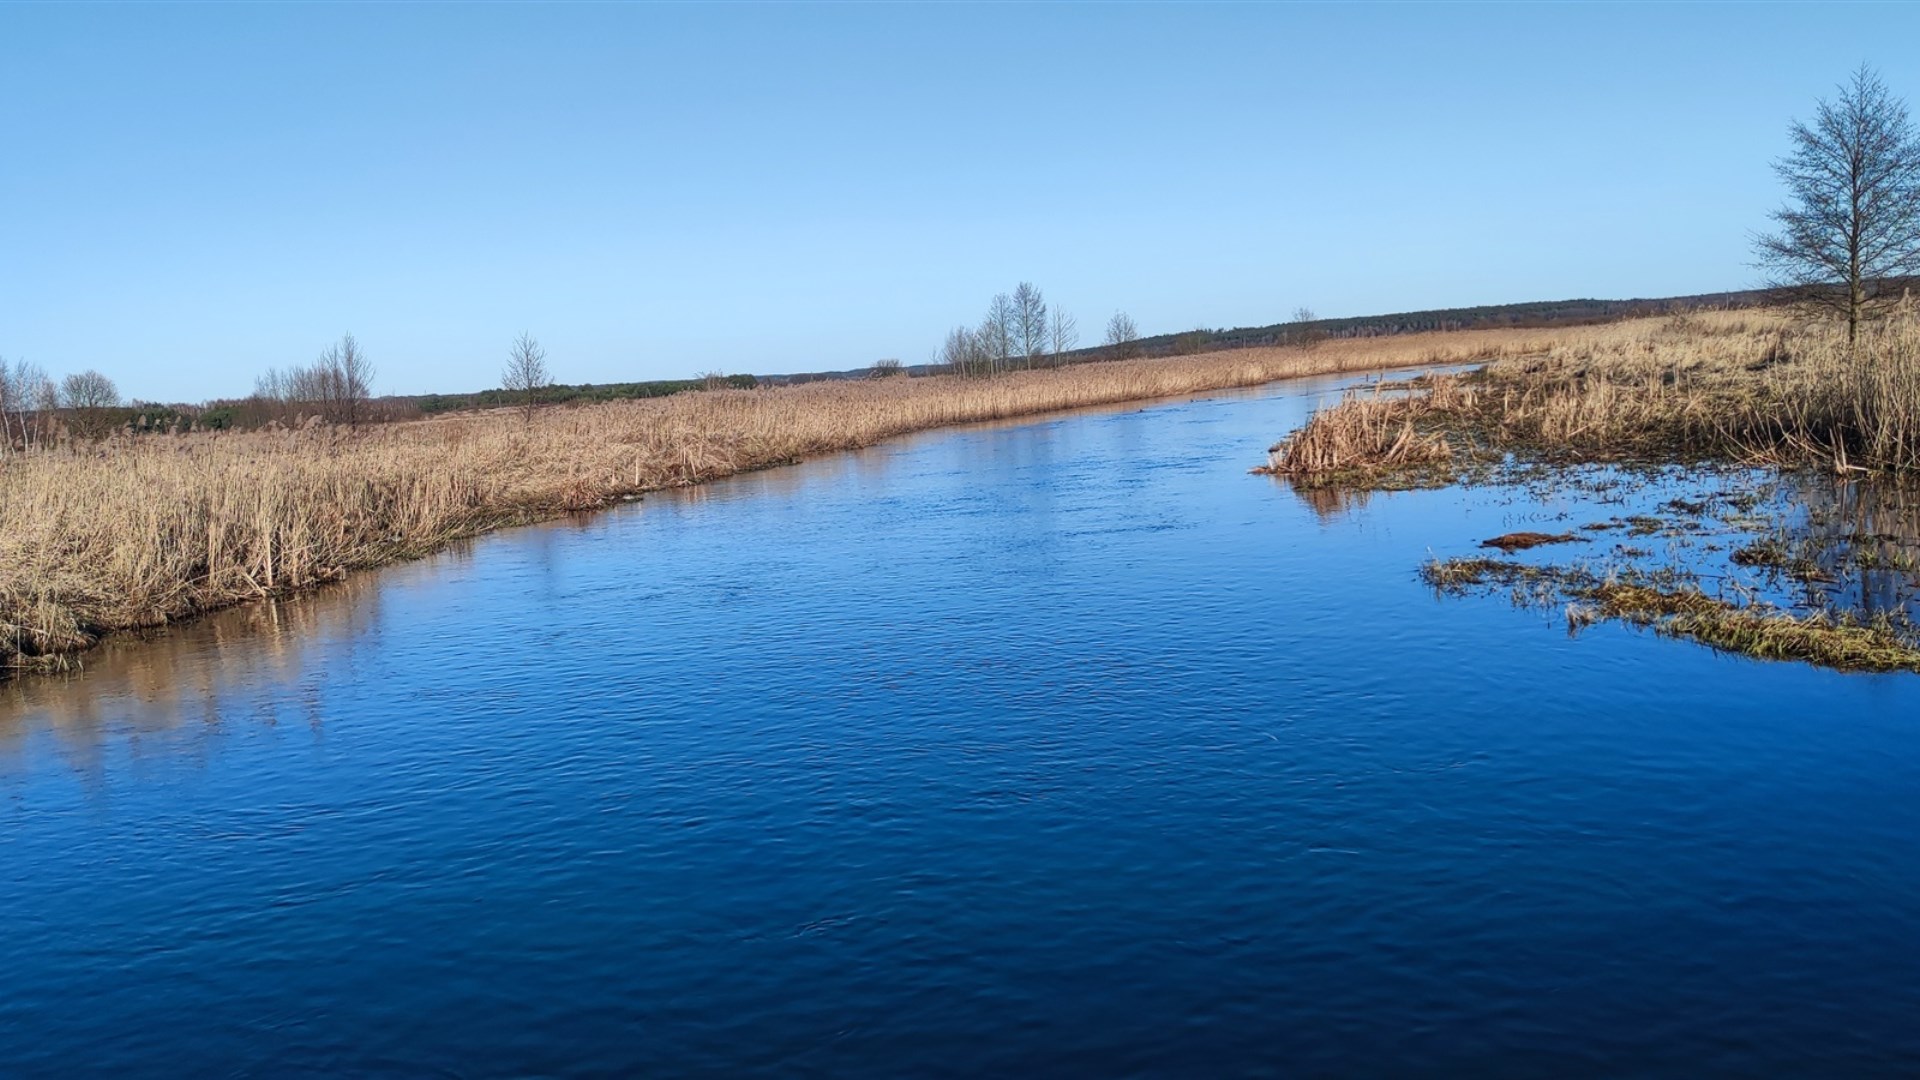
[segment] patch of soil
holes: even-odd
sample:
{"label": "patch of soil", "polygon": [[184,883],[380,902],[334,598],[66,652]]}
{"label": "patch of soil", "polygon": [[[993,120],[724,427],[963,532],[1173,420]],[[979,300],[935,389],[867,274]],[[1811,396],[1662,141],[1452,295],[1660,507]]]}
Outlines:
{"label": "patch of soil", "polygon": [[1480,546],[1487,548],[1496,548],[1507,553],[1552,544],[1584,542],[1584,538],[1571,533],[1553,534],[1531,531],[1520,531],[1502,535],[1482,541]]}

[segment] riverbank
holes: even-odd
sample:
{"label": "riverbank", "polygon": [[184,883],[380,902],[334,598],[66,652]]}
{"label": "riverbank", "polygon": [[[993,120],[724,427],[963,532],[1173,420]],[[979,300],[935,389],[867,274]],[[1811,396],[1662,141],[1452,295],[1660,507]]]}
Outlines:
{"label": "riverbank", "polygon": [[1920,313],[1907,312],[1863,328],[1857,345],[1849,346],[1843,328],[1829,323],[1796,323],[1777,313],[1744,312],[1689,315],[1617,325],[1573,341],[1558,341],[1542,355],[1503,360],[1467,374],[1434,376],[1416,394],[1351,396],[1272,448],[1268,468],[1310,484],[1359,484],[1408,468],[1464,469],[1512,454],[1558,463],[1708,461],[1841,471],[1920,472]]}
{"label": "riverbank", "polygon": [[705,391],[666,398],[540,410],[529,422],[505,413],[471,414],[346,432],[332,429],[147,438],[9,459],[0,465],[0,673],[68,667],[105,634],[154,627],[247,601],[292,594],[372,567],[429,554],[458,539],[821,454],[865,447],[893,436],[951,425],[1274,382],[1278,379],[1529,356],[1595,332],[1580,328],[1442,333],[1094,364],[976,379],[943,376],[809,384],[787,388]]}
{"label": "riverbank", "polygon": [[[1557,543],[1596,538],[1610,527],[1665,539],[1678,556],[1647,564],[1651,551],[1631,543],[1571,565],[1516,561],[1500,537],[1488,541],[1504,558],[1482,552],[1432,560],[1421,575],[1442,594],[1507,592],[1520,604],[1564,607],[1570,630],[1611,619],[1751,657],[1801,660],[1842,670],[1920,671],[1920,634],[1911,609],[1920,581],[1920,536],[1907,528],[1861,525],[1832,529],[1806,497],[1819,484],[1799,484],[1800,497],[1755,515],[1770,476],[1867,487],[1876,501],[1904,507],[1920,474],[1920,314],[1905,312],[1865,328],[1853,347],[1836,325],[1794,322],[1777,313],[1698,314],[1615,327],[1535,356],[1503,358],[1469,374],[1428,376],[1395,393],[1350,394],[1272,447],[1265,469],[1307,492],[1356,491],[1480,482],[1580,486],[1582,469],[1622,465],[1628,472],[1679,466],[1702,481],[1702,491],[1662,507],[1673,522],[1647,516],[1542,539]],[[1700,539],[1718,529],[1724,544]]]}

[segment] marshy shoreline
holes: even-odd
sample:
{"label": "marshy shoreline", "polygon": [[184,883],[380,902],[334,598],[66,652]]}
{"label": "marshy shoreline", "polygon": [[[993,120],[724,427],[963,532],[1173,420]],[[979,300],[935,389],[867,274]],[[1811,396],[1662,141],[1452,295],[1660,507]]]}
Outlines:
{"label": "marshy shoreline", "polygon": [[538,409],[530,418],[495,411],[366,427],[136,437],[13,457],[0,464],[0,677],[73,669],[105,636],[153,630],[249,602],[292,596],[383,565],[424,557],[490,531],[618,505],[646,494],[864,447],[898,436],[963,424],[1266,384],[1287,379],[1469,363],[1536,353],[1585,329],[1446,332],[1106,362],[972,379],[949,375],[701,391],[664,398]]}
{"label": "marshy shoreline", "polygon": [[[1842,671],[1920,671],[1920,522],[1911,511],[1920,470],[1920,314],[1904,309],[1863,329],[1857,344],[1832,324],[1797,321],[1778,311],[1691,314],[1612,327],[1579,343],[1558,342],[1541,356],[1500,358],[1470,373],[1424,376],[1392,391],[1348,395],[1275,445],[1263,469],[1322,501],[1338,493],[1480,484],[1590,491],[1601,503],[1630,501],[1621,489],[1683,488],[1656,508],[1552,533],[1516,533],[1484,540],[1481,552],[1429,559],[1419,574],[1440,595],[1507,593],[1516,605],[1563,611],[1570,633],[1599,621],[1616,621],[1748,657],[1805,661]],[[1515,555],[1530,548],[1594,542],[1614,528],[1625,538],[1658,538],[1666,552],[1625,541],[1598,555],[1546,562]]]}

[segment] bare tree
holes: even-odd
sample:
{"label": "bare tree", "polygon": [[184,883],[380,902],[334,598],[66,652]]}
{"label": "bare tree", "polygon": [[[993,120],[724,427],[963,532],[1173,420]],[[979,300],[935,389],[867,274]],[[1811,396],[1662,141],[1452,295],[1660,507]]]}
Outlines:
{"label": "bare tree", "polygon": [[301,406],[296,412],[311,421],[315,418],[335,423],[341,419],[339,402],[340,382],[336,366],[324,355],[313,364],[305,367],[291,367],[286,375],[285,388],[289,403]]}
{"label": "bare tree", "polygon": [[1062,355],[1072,350],[1077,346],[1079,338],[1077,320],[1063,309],[1056,307],[1052,312],[1049,334],[1050,350],[1055,363],[1059,363]]}
{"label": "bare tree", "polygon": [[996,373],[1006,368],[1015,348],[1014,329],[1016,314],[1013,302],[1007,294],[997,294],[990,303],[988,311],[977,333],[979,343],[990,362],[990,373]]}
{"label": "bare tree", "polygon": [[16,379],[15,366],[4,358],[0,356],[0,456],[10,454],[17,448],[23,450],[27,448],[22,386]]}
{"label": "bare tree", "polygon": [[117,407],[121,401],[117,388],[109,378],[92,369],[83,372],[69,375],[61,383],[61,402],[65,407],[75,409],[96,409]]}
{"label": "bare tree", "polygon": [[251,400],[258,413],[270,418],[293,420],[302,415],[352,427],[370,419],[371,387],[375,369],[350,333],[328,348],[312,365],[292,367],[283,372],[272,368],[257,378]]}
{"label": "bare tree", "polygon": [[529,334],[523,332],[512,344],[507,365],[501,378],[504,390],[522,395],[525,423],[531,424],[537,402],[538,392],[551,384],[552,380],[545,362],[546,352]]}
{"label": "bare tree", "polygon": [[1305,348],[1311,349],[1317,346],[1326,336],[1324,329],[1314,325],[1318,320],[1318,316],[1310,307],[1300,306],[1293,311],[1292,320],[1295,327],[1293,334],[1295,341]]}
{"label": "bare tree", "polygon": [[111,426],[110,411],[120,405],[121,399],[116,386],[109,378],[94,370],[67,375],[61,384],[59,397],[61,405],[69,411],[76,433],[88,438],[99,438],[106,435]]}
{"label": "bare tree", "polygon": [[894,358],[884,358],[874,362],[869,369],[869,378],[883,379],[905,374],[905,369],[901,360]]}
{"label": "bare tree", "polygon": [[1077,323],[1063,312],[1055,312],[1050,325],[1049,309],[1040,290],[1030,282],[1021,282],[1012,293],[994,295],[987,312],[978,327],[951,330],[935,356],[935,362],[960,375],[993,375],[1016,365],[1031,368],[1048,353],[1050,343],[1055,354],[1071,347],[1077,340]]}
{"label": "bare tree", "polygon": [[374,371],[373,367],[353,336],[349,332],[322,357],[331,369],[329,373],[333,386],[333,397],[340,420],[353,429],[366,417]]}
{"label": "bare tree", "polygon": [[988,348],[982,340],[979,332],[967,327],[957,327],[949,332],[938,355],[938,362],[947,366],[953,374],[967,376],[975,376],[992,374],[992,361]]}
{"label": "bare tree", "polygon": [[1789,203],[1771,215],[1780,230],[1755,238],[1759,266],[1768,272],[1773,286],[1806,303],[1846,318],[1849,343],[1856,339],[1860,322],[1897,296],[1905,278],[1920,272],[1920,146],[1903,101],[1891,96],[1877,74],[1863,64],[1832,102],[1819,100],[1812,125],[1796,121],[1789,130],[1793,151],[1773,166],[1788,190]]}
{"label": "bare tree", "polygon": [[24,360],[11,363],[0,356],[0,455],[9,454],[17,448],[24,451],[31,448],[28,427],[32,389],[29,382],[29,367]]}
{"label": "bare tree", "polygon": [[4,402],[0,402],[0,443],[9,443],[16,438],[22,451],[30,451],[51,441],[53,414],[58,405],[57,391],[52,379],[40,368],[23,360],[16,360],[10,367],[0,362],[0,396],[4,396]]}
{"label": "bare tree", "polygon": [[1116,312],[1107,323],[1105,344],[1110,347],[1116,358],[1125,359],[1138,354],[1138,332],[1133,320],[1125,312]]}
{"label": "bare tree", "polygon": [[1029,282],[1020,282],[1011,296],[1011,334],[1014,354],[1024,359],[1028,368],[1046,352],[1048,326],[1047,306],[1040,290]]}

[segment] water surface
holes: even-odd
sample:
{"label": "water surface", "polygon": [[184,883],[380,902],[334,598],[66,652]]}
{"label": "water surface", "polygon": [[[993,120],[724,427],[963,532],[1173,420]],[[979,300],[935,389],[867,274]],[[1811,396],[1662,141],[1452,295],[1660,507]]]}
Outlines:
{"label": "water surface", "polygon": [[1735,658],[1611,625],[1572,638],[1541,612],[1432,597],[1414,573],[1428,553],[1465,554],[1483,536],[1585,517],[1578,492],[1522,498],[1496,489],[1396,493],[1317,505],[1245,470],[1341,382],[1321,382],[938,433],[649,500],[617,512],[501,534],[319,594],[108,647],[81,677],[0,689],[0,1074],[779,1075],[1578,1073],[1913,1073],[1920,1049],[1920,677],[1849,675]]}

